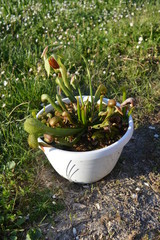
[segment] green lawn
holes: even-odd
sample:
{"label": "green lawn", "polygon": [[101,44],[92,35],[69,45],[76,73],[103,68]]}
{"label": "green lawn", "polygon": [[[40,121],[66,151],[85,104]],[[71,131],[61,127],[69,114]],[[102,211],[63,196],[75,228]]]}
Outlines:
{"label": "green lawn", "polygon": [[[107,97],[121,101],[122,87],[125,86],[129,96],[136,97],[137,107],[134,112],[135,126],[138,127],[159,110],[160,96],[160,1],[115,1],[111,0],[105,1],[99,0],[85,1],[79,0],[69,1],[57,0],[59,1],[27,0],[11,1],[1,0],[0,9],[0,104],[1,108],[0,115],[1,128],[0,133],[0,235],[5,239],[25,239],[27,232],[31,239],[37,239],[42,236],[38,227],[53,211],[60,211],[63,207],[63,203],[52,204],[52,196],[54,192],[49,189],[43,189],[37,180],[38,169],[47,166],[47,162],[39,151],[32,151],[27,144],[27,135],[23,129],[24,120],[31,114],[32,110],[41,108],[40,96],[43,92],[52,95],[56,92],[54,85],[54,76],[48,79],[45,72],[41,55],[45,46],[64,45],[65,64],[69,70],[69,74],[75,73],[81,80],[84,95],[89,92],[89,88],[83,85],[87,82],[84,62],[78,54],[71,50],[70,46],[76,48],[87,59],[92,78],[94,89],[101,83],[105,84],[108,92]],[[37,234],[37,238],[32,237]]]}

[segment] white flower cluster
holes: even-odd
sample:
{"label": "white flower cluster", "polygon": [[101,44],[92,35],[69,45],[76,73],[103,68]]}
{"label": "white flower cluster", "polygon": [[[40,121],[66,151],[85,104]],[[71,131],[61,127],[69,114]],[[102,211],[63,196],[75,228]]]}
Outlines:
{"label": "white flower cluster", "polygon": [[138,40],[138,45],[136,46],[137,50],[139,48],[141,43],[142,43],[143,39],[143,37],[141,35]]}

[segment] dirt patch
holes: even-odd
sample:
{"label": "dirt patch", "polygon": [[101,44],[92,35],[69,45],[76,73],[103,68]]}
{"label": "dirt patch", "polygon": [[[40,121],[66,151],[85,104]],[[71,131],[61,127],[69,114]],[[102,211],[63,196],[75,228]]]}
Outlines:
{"label": "dirt patch", "polygon": [[55,202],[59,200],[63,200],[66,209],[57,216],[53,214],[53,218],[54,224],[47,223],[42,228],[45,238],[49,240],[69,240],[73,239],[80,240],[100,239],[129,240],[143,240],[152,239],[156,240],[160,239],[160,127],[156,122],[154,126],[149,124],[142,128],[136,129],[131,140],[124,149],[120,158],[116,166],[110,174],[100,181],[96,183],[87,185],[82,185],[71,183],[61,177],[54,171],[53,195],[55,192],[55,185],[58,190],[54,197]]}

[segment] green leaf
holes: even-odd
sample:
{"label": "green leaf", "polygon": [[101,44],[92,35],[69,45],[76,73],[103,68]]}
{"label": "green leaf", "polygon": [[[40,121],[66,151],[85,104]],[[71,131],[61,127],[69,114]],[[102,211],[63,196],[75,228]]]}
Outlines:
{"label": "green leaf", "polygon": [[17,240],[18,239],[17,236],[10,236],[10,240]]}
{"label": "green leaf", "polygon": [[50,67],[48,59],[45,59],[45,69],[47,73],[47,74],[49,78],[50,72]]}
{"label": "green leaf", "polygon": [[24,123],[24,130],[30,134],[33,134],[38,136],[42,136],[44,134],[49,134],[58,137],[71,136],[76,134],[82,131],[84,129],[82,128],[54,128],[48,127],[42,123],[38,120],[33,118],[28,118]]}
{"label": "green leaf", "polygon": [[7,168],[11,170],[12,169],[14,168],[16,164],[15,163],[14,161],[11,161],[7,163]]}
{"label": "green leaf", "polygon": [[28,143],[30,147],[34,149],[37,148],[38,148],[38,139],[37,141],[38,135],[34,134],[29,134],[28,139]]}
{"label": "green leaf", "polygon": [[27,233],[26,238],[26,240],[32,240],[29,233]]}
{"label": "green leaf", "polygon": [[5,219],[4,220],[4,216],[0,216],[0,225],[2,225]]}
{"label": "green leaf", "polygon": [[100,84],[96,91],[94,101],[97,102],[99,100],[100,96],[101,95],[105,95],[107,91],[106,87],[102,84]]}
{"label": "green leaf", "polygon": [[123,94],[122,102],[124,102],[126,99],[126,88],[124,87],[122,88]]}
{"label": "green leaf", "polygon": [[40,228],[33,228],[29,230],[26,236],[26,240],[37,240],[41,238],[42,237],[42,233]]}
{"label": "green leaf", "polygon": [[16,223],[17,226],[20,226],[27,220],[23,217],[22,217],[18,219]]}

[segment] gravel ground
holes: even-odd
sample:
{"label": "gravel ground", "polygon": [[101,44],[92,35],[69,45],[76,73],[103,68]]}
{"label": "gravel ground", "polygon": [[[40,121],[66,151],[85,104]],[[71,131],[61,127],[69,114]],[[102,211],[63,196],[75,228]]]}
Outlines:
{"label": "gravel ground", "polygon": [[[110,174],[100,181],[94,184],[82,185],[71,183],[61,177],[53,170],[54,180],[54,185],[57,189],[56,193],[53,197],[54,202],[59,201],[63,201],[65,208],[59,215],[53,215],[53,224],[46,223],[41,227],[46,239],[51,240],[73,240],[71,239],[82,240],[102,239],[127,240],[135,239],[148,240],[152,239],[156,240],[160,239],[160,129],[158,124],[146,126],[135,131],[131,140],[124,149],[122,154],[115,168]],[[49,185],[49,178],[47,180]]]}

